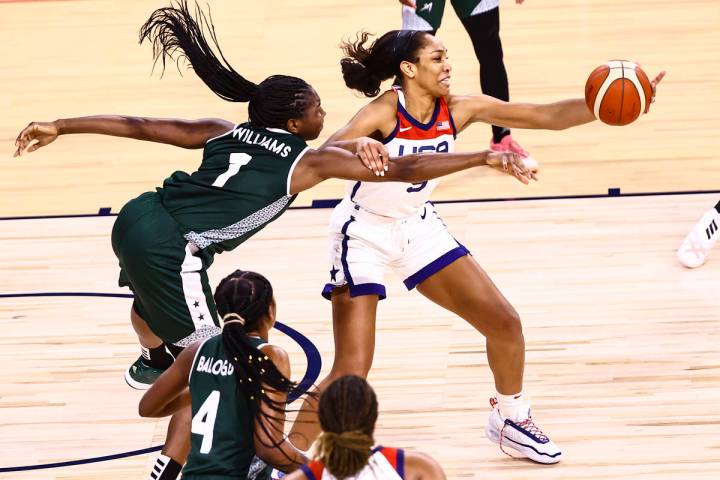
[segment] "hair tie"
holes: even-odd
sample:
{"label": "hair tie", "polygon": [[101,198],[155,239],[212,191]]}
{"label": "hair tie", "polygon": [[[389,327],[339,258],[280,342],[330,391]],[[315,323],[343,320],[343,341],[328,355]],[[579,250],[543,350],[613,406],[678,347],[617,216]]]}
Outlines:
{"label": "hair tie", "polygon": [[327,454],[336,447],[347,448],[354,450],[362,451],[371,449],[373,445],[373,438],[359,430],[354,430],[338,433],[325,431],[321,434],[324,440],[325,448]]}
{"label": "hair tie", "polygon": [[226,314],[222,317],[223,325],[226,325],[232,323],[238,323],[243,326],[246,324],[245,319],[237,313],[232,312]]}

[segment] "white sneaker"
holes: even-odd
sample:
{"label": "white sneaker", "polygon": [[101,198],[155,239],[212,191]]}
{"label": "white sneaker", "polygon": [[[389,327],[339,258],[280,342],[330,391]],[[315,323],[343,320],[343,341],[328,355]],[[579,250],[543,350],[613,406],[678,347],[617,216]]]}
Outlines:
{"label": "white sneaker", "polygon": [[683,266],[690,268],[696,268],[704,264],[710,251],[720,236],[720,213],[713,207],[704,214],[702,218],[698,221],[688,235],[684,239],[677,252],[678,259]]}
{"label": "white sneaker", "polygon": [[511,448],[533,461],[544,464],[551,464],[558,463],[562,458],[562,454],[558,447],[534,424],[528,407],[528,418],[520,422],[514,422],[508,419],[503,419],[501,415],[495,398],[491,398],[490,403],[493,408],[485,428],[485,435],[493,442],[499,444],[502,451],[510,456],[505,450],[505,447]]}

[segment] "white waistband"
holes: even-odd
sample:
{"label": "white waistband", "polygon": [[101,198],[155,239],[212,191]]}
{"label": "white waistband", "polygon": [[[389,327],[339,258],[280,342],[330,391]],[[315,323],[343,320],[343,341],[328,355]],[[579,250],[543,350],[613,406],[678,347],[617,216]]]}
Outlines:
{"label": "white waistband", "polygon": [[432,209],[432,205],[427,202],[411,214],[405,217],[398,218],[381,215],[368,210],[357,204],[347,197],[345,197],[341,202],[341,208],[345,209],[345,211],[357,219],[361,219],[373,223],[389,224],[402,223],[419,220],[424,213],[426,208]]}

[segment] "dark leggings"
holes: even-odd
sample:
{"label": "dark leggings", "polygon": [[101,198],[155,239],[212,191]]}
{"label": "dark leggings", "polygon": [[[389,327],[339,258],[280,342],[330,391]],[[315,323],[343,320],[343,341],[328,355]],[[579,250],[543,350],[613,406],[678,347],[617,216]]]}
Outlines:
{"label": "dark leggings", "polygon": [[[461,19],[463,25],[471,39],[475,53],[480,65],[480,78],[481,90],[485,94],[501,100],[508,101],[509,97],[508,77],[503,60],[503,53],[501,41],[499,34],[500,27],[499,8],[495,8],[486,12]],[[506,135],[510,133],[509,129],[502,127],[492,126],[494,142],[498,142]]]}

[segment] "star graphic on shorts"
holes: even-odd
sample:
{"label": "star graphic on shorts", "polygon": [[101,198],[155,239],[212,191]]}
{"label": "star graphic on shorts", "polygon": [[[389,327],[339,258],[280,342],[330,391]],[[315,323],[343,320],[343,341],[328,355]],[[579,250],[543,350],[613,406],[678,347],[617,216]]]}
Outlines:
{"label": "star graphic on shorts", "polygon": [[197,301],[194,302],[194,307],[197,307],[195,308],[199,307],[199,302]]}
{"label": "star graphic on shorts", "polygon": [[204,315],[203,314],[199,314],[199,320],[203,320],[204,319]]}
{"label": "star graphic on shorts", "polygon": [[333,281],[337,281],[336,276],[339,271],[339,270],[334,267],[334,264],[333,267],[330,271],[331,279]]}

